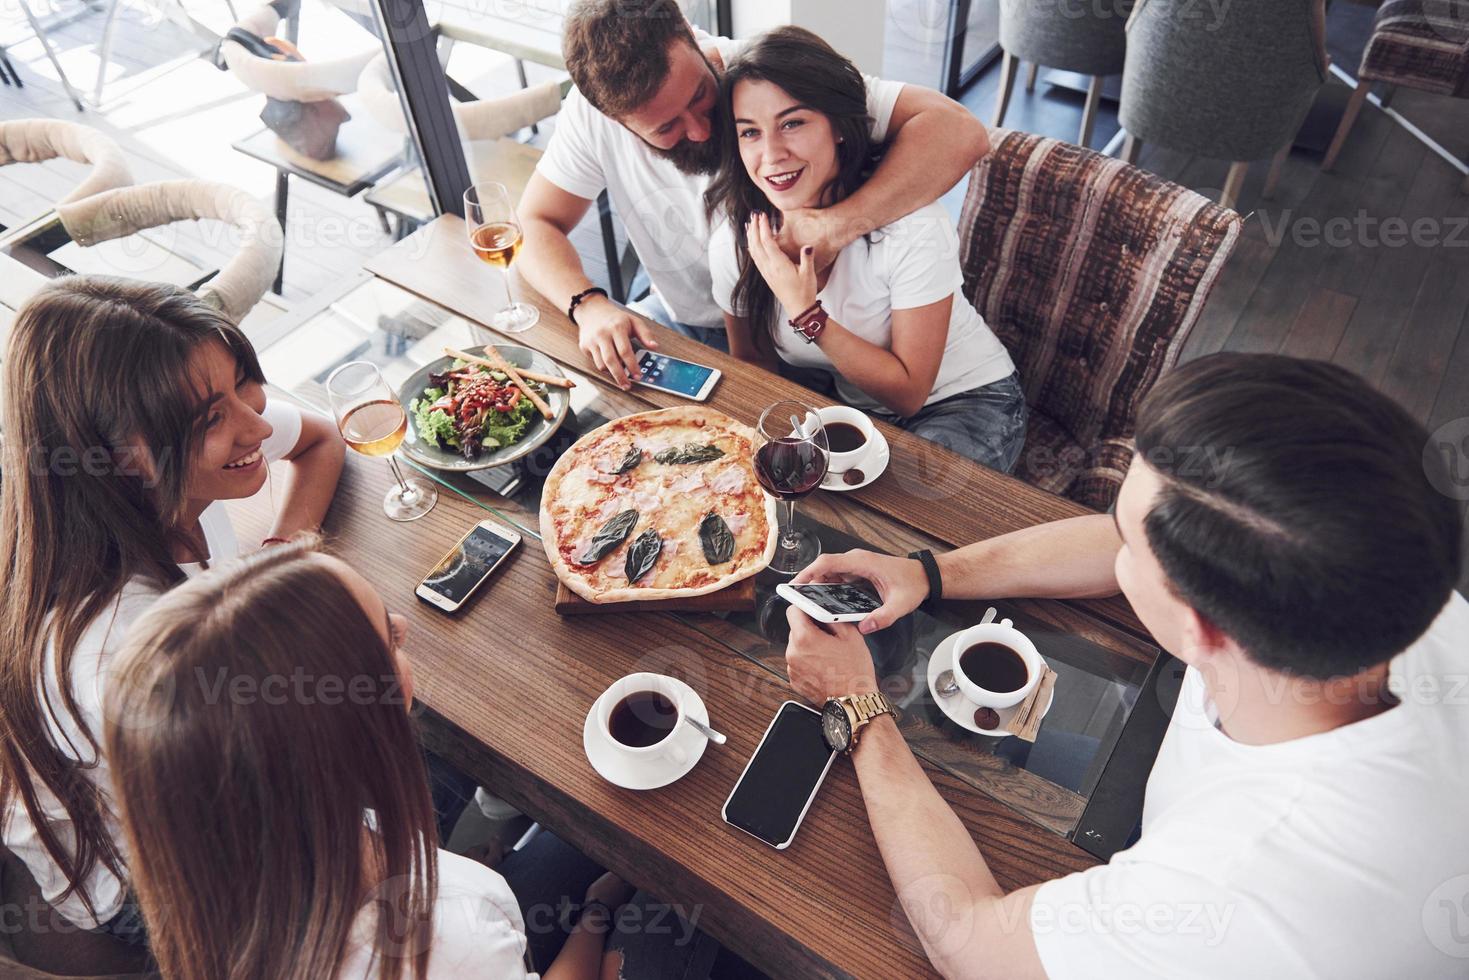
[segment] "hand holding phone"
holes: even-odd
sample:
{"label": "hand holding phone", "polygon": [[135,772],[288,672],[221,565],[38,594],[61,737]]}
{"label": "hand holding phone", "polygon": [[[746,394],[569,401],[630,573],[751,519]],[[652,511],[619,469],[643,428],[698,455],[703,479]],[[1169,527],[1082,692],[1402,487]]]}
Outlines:
{"label": "hand holding phone", "polygon": [[415,591],[418,598],[447,612],[457,612],[501,564],[521,541],[521,535],[493,521],[483,520],[471,529],[428,573]]}
{"label": "hand holding phone", "polygon": [[882,600],[871,588],[853,583],[816,583],[798,584],[782,583],[776,587],[776,593],[819,623],[841,623],[858,622],[882,606]]}

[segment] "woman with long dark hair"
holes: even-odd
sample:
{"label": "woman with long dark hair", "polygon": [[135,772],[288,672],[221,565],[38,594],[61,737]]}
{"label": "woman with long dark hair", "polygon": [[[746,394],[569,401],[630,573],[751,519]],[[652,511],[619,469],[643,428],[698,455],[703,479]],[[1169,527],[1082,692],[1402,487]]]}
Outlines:
{"label": "woman with long dark hair", "polygon": [[46,900],[71,923],[141,943],[145,938],[127,896],[127,860],[111,805],[111,772],[100,746],[102,697],[114,653],[130,623],[168,588],[241,551],[222,501],[250,497],[265,485],[272,460],[290,461],[270,536],[280,538],[319,525],[329,505],[344,458],[345,447],[330,420],[266,398],[263,375],[250,341],[234,323],[193,294],[170,285],[77,275],[44,286],[18,313],[5,351],[0,536],[6,587],[0,598],[0,811],[5,845],[26,863]]}
{"label": "woman with long dark hair", "polygon": [[[137,893],[164,980],[383,980],[480,977],[507,980],[529,977],[525,954],[557,927],[547,925],[571,898],[559,889],[534,904],[510,891],[517,874],[507,858],[503,876],[481,863],[438,849],[423,759],[410,713],[414,676],[404,648],[408,624],[347,564],[313,550],[309,539],[271,548],[191,580],[156,602],[133,626],[109,686],[104,734]],[[583,980],[617,973],[617,954],[604,952],[616,910],[628,899],[628,886],[582,859],[574,895],[581,900],[577,925],[545,955],[544,980]],[[626,976],[699,976],[679,970],[633,972]],[[522,851],[536,861],[549,834]]]}
{"label": "woman with long dark hair", "polygon": [[784,362],[801,381],[832,392],[850,404],[1003,472],[1013,469],[1023,445],[1027,411],[1015,367],[1001,343],[962,294],[955,225],[937,202],[865,235],[841,251],[829,267],[817,270],[809,250],[794,260],[782,252],[775,238],[784,214],[829,207],[853,194],[865,182],[882,150],[871,145],[864,79],[854,65],[809,31],[785,26],[764,34],[728,65],[721,86],[718,124],[724,128],[726,153],[705,200],[713,216],[724,218],[710,240],[714,296],[724,310],[731,354],[772,368]]}

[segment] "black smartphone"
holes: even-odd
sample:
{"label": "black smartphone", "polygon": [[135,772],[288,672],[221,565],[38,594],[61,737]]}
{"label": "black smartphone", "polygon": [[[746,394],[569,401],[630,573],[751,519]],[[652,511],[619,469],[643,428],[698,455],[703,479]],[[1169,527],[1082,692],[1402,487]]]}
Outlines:
{"label": "black smartphone", "polygon": [[785,849],[790,845],[836,755],[824,739],[821,713],[793,700],[781,705],[723,808],[723,817],[726,822],[778,849]]}
{"label": "black smartphone", "polygon": [[521,541],[521,534],[486,519],[475,525],[428,573],[415,591],[419,599],[447,612],[457,612]]}

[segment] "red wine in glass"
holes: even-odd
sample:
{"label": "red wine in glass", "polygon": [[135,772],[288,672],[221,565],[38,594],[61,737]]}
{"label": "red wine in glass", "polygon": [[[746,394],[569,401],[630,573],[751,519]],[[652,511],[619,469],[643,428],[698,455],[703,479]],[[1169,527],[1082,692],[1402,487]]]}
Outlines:
{"label": "red wine in glass", "polygon": [[796,500],[809,494],[819,486],[827,470],[827,453],[809,440],[779,439],[764,444],[757,451],[754,462],[757,479],[767,492],[781,500]]}

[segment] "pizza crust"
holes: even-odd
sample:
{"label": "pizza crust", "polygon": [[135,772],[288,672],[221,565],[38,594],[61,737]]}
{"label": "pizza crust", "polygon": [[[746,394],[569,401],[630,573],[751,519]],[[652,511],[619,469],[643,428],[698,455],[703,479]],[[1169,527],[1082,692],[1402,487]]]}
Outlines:
{"label": "pizza crust", "polygon": [[[585,434],[558,458],[545,482],[540,508],[540,527],[542,540],[549,562],[559,581],[580,597],[590,602],[601,604],[638,600],[644,601],[699,596],[720,590],[754,575],[767,567],[777,548],[779,536],[777,502],[759,488],[754,476],[752,456],[739,460],[749,471],[750,484],[763,502],[767,533],[763,552],[757,557],[734,562],[734,567],[710,582],[696,587],[672,588],[650,586],[598,589],[582,572],[562,557],[562,538],[551,507],[560,499],[563,482],[573,469],[587,458],[593,445],[601,442],[608,434],[650,424],[659,429],[701,423],[743,437],[753,447],[754,431],[721,412],[702,406],[682,406],[631,415],[612,421]],[[625,546],[619,546],[618,551],[601,560],[607,562]]]}

